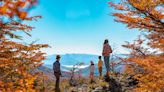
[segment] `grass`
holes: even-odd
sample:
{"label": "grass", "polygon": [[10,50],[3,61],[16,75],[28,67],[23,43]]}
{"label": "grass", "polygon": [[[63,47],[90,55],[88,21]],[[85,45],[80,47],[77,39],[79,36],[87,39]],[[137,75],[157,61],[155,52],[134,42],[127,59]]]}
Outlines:
{"label": "grass", "polygon": [[[99,78],[95,77],[95,83],[90,83],[90,79],[88,78],[84,78],[80,77],[82,78],[77,78],[76,81],[78,82],[78,86],[76,86],[74,87],[69,85],[69,79],[62,79],[60,82],[60,88],[61,92],[77,92],[79,90],[84,90],[88,92],[90,92],[96,88],[101,86],[102,87],[109,85],[108,84],[108,83],[103,81],[102,79],[97,79]],[[54,92],[55,88],[55,81],[48,81],[50,82],[46,82],[45,87],[46,92]],[[82,87],[83,85],[83,89]]]}

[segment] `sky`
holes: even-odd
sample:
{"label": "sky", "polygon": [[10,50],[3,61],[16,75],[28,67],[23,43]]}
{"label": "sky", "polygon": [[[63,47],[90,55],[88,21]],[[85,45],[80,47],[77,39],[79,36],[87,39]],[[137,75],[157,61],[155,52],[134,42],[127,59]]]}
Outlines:
{"label": "sky", "polygon": [[30,10],[30,15],[34,16],[37,15],[41,15],[42,19],[37,20],[39,21],[27,22],[26,21],[27,24],[35,27],[35,29],[31,32],[32,36],[32,37],[25,36],[25,38],[24,38],[26,42],[31,42],[38,39],[38,43],[44,43],[48,44],[52,47],[50,48],[44,49],[42,50],[48,54],[46,55],[57,54],[75,53],[86,54],[92,54],[101,55],[103,43],[105,39],[108,39],[110,44],[114,49],[115,47],[115,53],[118,54],[122,53],[120,54],[128,53],[126,49],[120,46],[126,42],[124,41],[130,41],[130,42],[137,38],[137,36],[139,32],[134,30],[130,30],[126,28],[126,25],[119,23],[115,22],[114,19],[115,19],[111,14],[116,11],[110,7],[108,5],[109,0],[40,0],[37,6],[31,11]]}

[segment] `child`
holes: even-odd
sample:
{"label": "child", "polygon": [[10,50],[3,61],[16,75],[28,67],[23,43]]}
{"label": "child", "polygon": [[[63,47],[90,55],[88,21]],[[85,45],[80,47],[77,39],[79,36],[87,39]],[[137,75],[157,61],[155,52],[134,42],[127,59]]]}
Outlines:
{"label": "child", "polygon": [[93,61],[90,61],[90,65],[91,63],[90,68],[90,78],[92,84],[94,81],[94,67],[95,69]]}
{"label": "child", "polygon": [[103,61],[101,60],[101,56],[99,56],[98,59],[99,59],[98,64],[99,78],[103,77],[102,76],[102,69]]}

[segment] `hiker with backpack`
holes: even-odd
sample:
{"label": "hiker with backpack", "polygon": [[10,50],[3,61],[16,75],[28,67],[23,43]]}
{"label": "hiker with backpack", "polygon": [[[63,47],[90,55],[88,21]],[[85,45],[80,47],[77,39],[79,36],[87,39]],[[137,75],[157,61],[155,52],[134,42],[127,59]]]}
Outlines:
{"label": "hiker with backpack", "polygon": [[102,54],[104,58],[104,61],[106,69],[106,76],[109,76],[110,66],[110,62],[109,64],[110,60],[110,55],[112,52],[111,46],[109,45],[108,40],[107,38],[105,41],[104,41]]}
{"label": "hiker with backpack", "polygon": [[56,57],[56,61],[53,63],[53,67],[54,75],[56,78],[55,91],[56,92],[60,92],[59,84],[60,80],[60,76],[62,76],[60,68],[60,62],[59,62],[61,57],[59,56],[61,55],[57,55]]}

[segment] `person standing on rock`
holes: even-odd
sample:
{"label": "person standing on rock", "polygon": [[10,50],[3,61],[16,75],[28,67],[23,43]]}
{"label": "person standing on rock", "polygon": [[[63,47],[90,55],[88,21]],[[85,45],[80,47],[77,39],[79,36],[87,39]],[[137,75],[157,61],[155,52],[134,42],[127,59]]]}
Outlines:
{"label": "person standing on rock", "polygon": [[93,83],[94,81],[94,71],[95,67],[94,66],[94,62],[92,61],[90,61],[90,82]]}
{"label": "person standing on rock", "polygon": [[99,76],[100,80],[102,76],[102,68],[103,62],[101,58],[101,56],[98,57],[99,61],[98,59],[98,66]]}
{"label": "person standing on rock", "polygon": [[112,51],[110,44],[109,46],[108,39],[107,39],[104,41],[102,54],[104,58],[104,61],[106,69],[106,75],[109,76],[110,66],[110,62],[109,64],[110,60],[109,62],[110,58],[110,53],[111,55]]}
{"label": "person standing on rock", "polygon": [[56,61],[53,63],[53,67],[54,75],[56,78],[55,91],[56,92],[60,92],[59,84],[60,80],[61,73],[60,66],[60,62],[59,62],[61,57],[59,56],[61,55],[57,55],[56,57]]}

